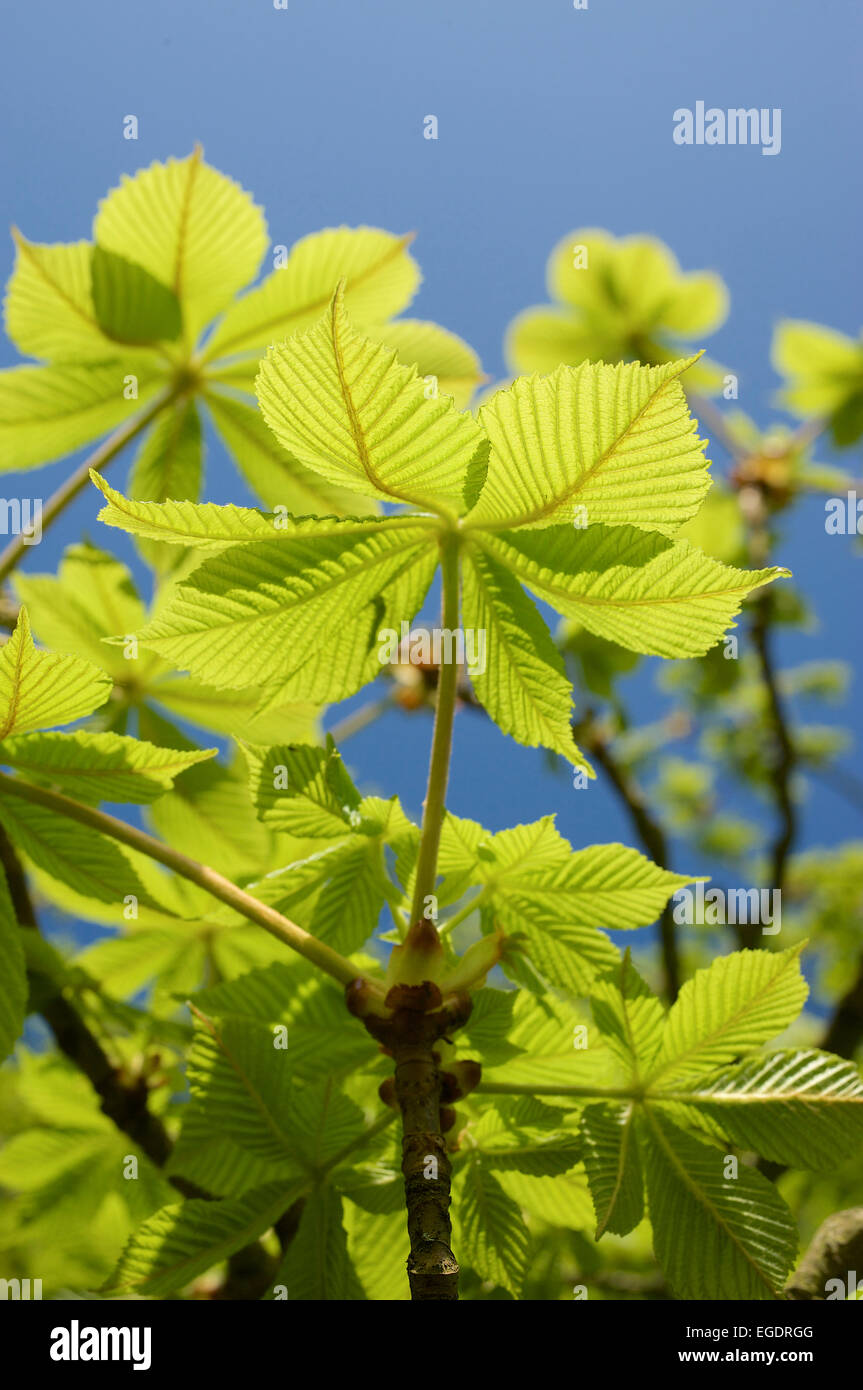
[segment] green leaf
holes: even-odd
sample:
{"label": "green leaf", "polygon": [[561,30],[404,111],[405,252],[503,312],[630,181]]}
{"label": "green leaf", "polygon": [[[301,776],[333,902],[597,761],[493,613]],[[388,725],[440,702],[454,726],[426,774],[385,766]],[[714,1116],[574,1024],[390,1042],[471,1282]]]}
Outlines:
{"label": "green leaf", "polygon": [[666,1089],[670,1080],[730,1064],[742,1053],[751,1051],[774,1037],[798,1017],[809,991],[799,966],[800,945],[781,952],[743,951],[719,958],[707,970],[699,970],[685,983],[667,1016],[662,1042],[651,1072],[651,1087],[661,1078]]}
{"label": "green leaf", "polygon": [[[403,1210],[392,1212],[371,1212],[349,1200],[343,1202],[343,1221],[347,1234],[349,1256],[368,1300],[373,1301],[408,1301],[410,1296],[406,1267],[409,1250],[409,1242]],[[382,1260],[379,1253],[384,1249],[388,1256]],[[403,1188],[400,1174],[398,1188]],[[400,1192],[402,1208],[404,1196]]]}
{"label": "green leaf", "polygon": [[581,1156],[581,1145],[576,1135],[558,1128],[549,1130],[535,1125],[514,1123],[504,1107],[492,1105],[488,1107],[477,1124],[470,1128],[470,1142],[476,1149],[483,1165],[492,1170],[514,1170],[533,1176],[551,1176],[565,1173],[575,1165]]}
{"label": "green leaf", "polygon": [[162,1298],[187,1284],[262,1235],[302,1193],[301,1183],[294,1188],[280,1183],[271,1183],[241,1197],[215,1201],[193,1199],[163,1209],[147,1220],[131,1238],[103,1291],[112,1293],[133,1292],[144,1297]]}
{"label": "green leaf", "polygon": [[594,981],[591,987],[591,1004],[595,1020],[607,1044],[620,1058],[629,1073],[636,1076],[650,1068],[660,1047],[665,1019],[663,1007],[633,966],[628,951],[623,960],[603,977]]}
{"label": "green leaf", "polygon": [[512,1170],[498,1171],[496,1177],[504,1192],[523,1210],[554,1227],[575,1231],[593,1229],[594,1215],[586,1178],[582,1170],[577,1169],[565,1174],[548,1177],[536,1177]]}
{"label": "green leaf", "polygon": [[251,405],[220,392],[209,390],[205,397],[217,432],[252,490],[268,506],[279,509],[279,515],[339,515],[358,516],[374,513],[376,505],[368,499],[330,484],[309,468],[303,466],[281,446],[267,425],[256,405]]}
{"label": "green leaf", "polygon": [[457,514],[463,510],[485,469],[486,440],[473,418],[456,410],[450,398],[430,399],[416,369],[400,365],[394,353],[359,336],[349,325],[341,287],[324,317],[312,329],[268,350],[257,380],[258,398],[264,418],[281,445],[294,457],[330,482],[364,495]]}
{"label": "green leaf", "polygon": [[183,752],[157,747],[145,741],[106,732],[76,731],[72,733],[39,733],[4,739],[0,745],[0,762],[7,762],[34,780],[45,781],[79,800],[97,803],[101,801],[146,803],[162,795],[172,787],[174,778],[191,766],[215,755],[216,749]]}
{"label": "green leaf", "polygon": [[451,396],[459,409],[466,408],[477,387],[484,379],[479,359],[473,349],[456,335],[431,322],[408,319],[401,319],[390,323],[363,327],[363,336],[395,350],[401,363],[408,366],[415,366],[420,376],[440,394]]}
{"label": "green leaf", "polygon": [[594,1204],[597,1225],[595,1235],[597,1241],[606,1230],[618,1235],[626,1235],[640,1223],[644,1214],[644,1181],[635,1130],[633,1107],[607,1104],[593,1104],[586,1107],[582,1116],[580,1133],[584,1146],[584,1160]]}
{"label": "green leaf", "polygon": [[261,212],[241,187],[203,162],[199,147],[187,159],[155,163],[122,182],[102,200],[93,228],[94,239],[103,249],[135,262],[174,293],[182,305],[186,331],[192,336],[231,300],[235,292],[254,278],[266,248],[266,225]]}
{"label": "green leaf", "polygon": [[[39,466],[62,457],[106,433],[140,408],[153,395],[158,379],[149,365],[145,375],[139,363],[132,360],[105,364],[78,365],[22,366],[0,371],[0,472]],[[136,399],[127,399],[124,390],[130,375],[138,378],[138,393]]]}
{"label": "green leaf", "polygon": [[10,734],[68,723],[103,705],[110,693],[112,684],[109,678],[89,662],[78,657],[40,651],[33,642],[26,608],[21,608],[13,634],[0,650],[0,739],[6,739]]}
{"label": "green leaf", "polygon": [[287,1056],[293,1078],[305,1081],[318,1081],[352,1069],[375,1058],[376,1046],[369,1035],[357,1026],[347,1026],[343,992],[329,982],[320,980],[315,972],[302,961],[288,965],[279,960],[269,965],[249,971],[234,979],[194,994],[194,1004],[205,1013],[218,1015],[222,1019],[239,1019],[258,1024],[281,1022],[288,1028]]}
{"label": "green leaf", "polygon": [[121,906],[131,896],[140,904],[159,908],[160,904],[144,886],[129,856],[116,841],[60,815],[15,797],[13,802],[4,795],[0,801],[0,821],[15,844],[47,874],[86,898]]}
{"label": "green leaf", "polygon": [[188,1057],[188,1071],[193,1097],[204,1112],[212,1129],[233,1139],[238,1145],[259,1157],[314,1171],[364,1133],[362,1113],[345,1095],[334,1089],[332,1079],[298,1087],[289,1044],[286,1049],[275,1046],[281,1036],[270,1023],[240,1018],[210,1019],[195,1009],[197,1023],[194,1042]]}
{"label": "green leaf", "polygon": [[177,339],[183,326],[179,302],[173,290],[162,284],[139,265],[96,244],[92,252],[92,299],[97,320],[104,333],[115,342],[135,346],[147,346],[160,341]]}
{"label": "green leaf", "polygon": [[88,544],[72,545],[65,551],[57,575],[16,575],[15,586],[19,599],[27,606],[32,625],[40,640],[55,651],[85,657],[101,666],[119,682],[127,681],[135,668],[124,649],[106,644],[102,639],[120,632],[133,634],[144,621],[145,612],[128,569],[114,557]]}
{"label": "green leaf", "polygon": [[[776,1162],[806,1169],[833,1169],[858,1149],[863,1138],[863,1084],[855,1064],[820,1051],[805,1049],[754,1057],[705,1080],[678,1084],[674,1097],[684,1103],[686,1116],[736,1143]],[[663,1093],[658,1089],[651,1092],[658,1101]]]}
{"label": "green leaf", "polygon": [[[188,771],[169,793],[156,801],[148,811],[148,817],[161,837],[179,851],[219,867],[226,875],[239,877],[257,873],[272,853],[272,840],[267,830],[257,819],[249,796],[243,759],[238,759],[232,767],[210,761],[202,762]],[[168,748],[199,754],[197,746],[151,710],[144,708],[139,711],[140,734]]]}
{"label": "green leaf", "polygon": [[478,697],[501,730],[528,747],[545,746],[594,775],[574,742],[571,728],[572,688],[566,676],[562,660],[539,613],[525,597],[517,581],[501,565],[477,550],[466,555],[463,574],[463,618],[465,628],[475,633],[477,652],[481,636],[486,644],[486,662],[467,667]]}
{"label": "green leaf", "polygon": [[60,363],[105,362],[118,356],[118,347],[108,339],[99,324],[94,307],[91,286],[92,245],[87,242],[47,245],[29,242],[13,228],[16,251],[15,269],[7,287],[4,309],[6,333],[24,355]]}
{"label": "green leaf", "polygon": [[720,1150],[700,1142],[650,1109],[642,1146],[656,1256],[677,1298],[708,1300],[767,1300],[778,1298],[797,1253],[797,1233],[789,1210],[771,1183],[756,1171],[741,1164],[736,1178],[724,1178],[725,1156]]}
{"label": "green leaf", "polygon": [[471,1266],[481,1278],[505,1289],[517,1299],[520,1295],[528,1264],[529,1235],[518,1206],[482,1162],[474,1160],[470,1162],[463,1179],[458,1183],[455,1210],[457,1221],[457,1236],[455,1243],[465,1263]]}
{"label": "green leaf", "polygon": [[324,701],[348,696],[373,677],[380,665],[374,645],[378,629],[385,618],[388,587],[393,594],[389,627],[413,617],[429,584],[438,553],[422,524],[377,526],[372,533],[317,539],[314,520],[307,540],[302,521],[287,539],[236,546],[203,562],[184,583],[177,586],[166,609],[138,635],[142,645],[205,680],[222,687],[246,687],[293,677],[285,692],[293,698]]}
{"label": "green leaf", "polygon": [[285,1288],[288,1301],[349,1301],[364,1300],[366,1296],[349,1257],[347,1237],[342,1218],[342,1198],[331,1188],[326,1186],[309,1197],[304,1206],[299,1228],[289,1247],[282,1263],[273,1278],[273,1289]]}
{"label": "green leaf", "polygon": [[295,244],[286,263],[261,284],[231,306],[207,343],[206,360],[247,352],[261,357],[268,344],[311,326],[326,308],[340,280],[345,280],[345,304],[356,322],[378,322],[402,310],[412,298],[420,281],[419,269],[407,250],[411,237],[398,237],[376,228],[331,228],[303,238]]}
{"label": "green leaf", "polygon": [[633,525],[668,535],[696,512],[710,484],[708,466],[678,378],[695,359],[690,358],[658,367],[585,363],[576,368],[561,366],[549,377],[520,378],[513,386],[497,393],[479,411],[479,421],[491,440],[488,479],[470,517],[471,525],[500,528],[573,522],[576,507],[584,508],[589,524]]}
{"label": "green leaf", "polygon": [[[312,704],[278,699],[278,689],[244,691],[220,690],[175,673],[158,676],[148,685],[148,697],[180,718],[210,731],[265,744],[286,736],[297,742],[311,742],[318,737],[318,707]],[[262,697],[266,697],[267,709],[260,709]]]}
{"label": "green leaf", "polygon": [[4,1060],[12,1051],[22,1032],[27,1009],[28,991],[25,955],[21,939],[22,931],[18,924],[5,874],[0,867],[0,967],[0,1061]]}
{"label": "green leaf", "polygon": [[[126,497],[107,483],[102,476],[94,471],[90,478],[108,501],[98,515],[98,520],[149,540],[185,546],[197,546],[218,551],[249,541],[278,539],[279,533],[274,524],[275,520],[256,509],[210,503],[198,503],[192,500],[138,500],[135,496]],[[154,478],[155,489],[162,490],[160,482]]]}
{"label": "green leaf", "polygon": [[335,745],[329,740],[327,748],[284,746],[267,749],[250,750],[251,793],[259,818],[273,828],[297,835],[333,840],[351,832],[350,813],[359,807],[360,799]]}
{"label": "green leaf", "polygon": [[592,1087],[619,1084],[619,1069],[613,1054],[605,1044],[598,1030],[588,1030],[588,1047],[578,1047],[574,1031],[585,1026],[585,1015],[571,1003],[563,1001],[550,994],[539,998],[522,989],[517,995],[513,1013],[514,1024],[508,1040],[524,1051],[502,1063],[483,1068],[483,1082],[507,1085]]}
{"label": "green leaf", "polygon": [[509,568],[536,596],[598,636],[644,654],[671,657],[702,656],[718,642],[739,611],[744,598],[755,589],[791,572],[779,567],[746,571],[726,566],[683,541],[673,543],[631,527],[595,525],[584,531],[561,526],[534,533],[509,532],[481,538],[486,551]]}
{"label": "green leaf", "polygon": [[863,344],[827,327],[807,321],[785,320],[777,324],[772,345],[772,359],[777,371],[786,378],[786,389],[783,394],[784,403],[798,416],[806,417],[831,416],[854,400],[863,389]]}
{"label": "green leaf", "polygon": [[[130,498],[162,503],[171,498],[195,499],[200,495],[203,479],[203,437],[197,405],[193,399],[180,399],[168,405],[147,434],[136,456],[128,484]],[[144,541],[138,544],[144,558],[155,568],[161,570],[170,568],[177,562],[178,554]]]}

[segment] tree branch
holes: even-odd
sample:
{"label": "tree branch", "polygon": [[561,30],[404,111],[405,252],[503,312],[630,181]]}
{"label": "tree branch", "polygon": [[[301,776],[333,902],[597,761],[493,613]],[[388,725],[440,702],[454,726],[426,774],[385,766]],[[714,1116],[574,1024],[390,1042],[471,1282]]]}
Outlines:
{"label": "tree branch", "polygon": [[[42,534],[65,509],[86,487],[91,469],[100,472],[174,400],[186,389],[184,383],[175,383],[157,395],[149,406],[125,422],[98,446],[96,450],[83,461],[46,502],[41,513]],[[14,538],[0,555],[0,582],[4,581],[17,566],[27,548],[23,533]]]}
{"label": "tree branch", "polygon": [[210,867],[201,864],[133,826],[95,808],[81,804],[61,794],[0,773],[0,793],[24,800],[53,811],[114,839],[162,863],[181,876],[196,884],[277,938],[344,985],[362,976],[362,972],[347,959],[272,908],[252,896]]}

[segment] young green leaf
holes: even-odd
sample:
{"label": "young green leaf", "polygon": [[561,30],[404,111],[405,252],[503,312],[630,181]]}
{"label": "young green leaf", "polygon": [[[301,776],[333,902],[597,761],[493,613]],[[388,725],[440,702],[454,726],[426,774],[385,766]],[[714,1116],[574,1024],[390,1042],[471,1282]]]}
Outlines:
{"label": "young green leaf", "polygon": [[581,1118],[580,1134],[584,1149],[584,1160],[594,1204],[597,1224],[594,1238],[599,1239],[606,1230],[618,1235],[627,1235],[644,1217],[644,1180],[635,1129],[635,1111],[632,1105],[593,1104],[586,1107]]}
{"label": "young green leaf", "polygon": [[93,306],[100,328],[113,342],[135,346],[147,346],[162,341],[171,341],[179,336],[182,326],[180,304],[173,290],[162,284],[139,265],[96,244],[93,249],[91,269]]}
{"label": "young green leaf", "polygon": [[480,1160],[472,1159],[464,1176],[457,1184],[456,1239],[464,1259],[481,1277],[507,1290],[515,1299],[519,1298],[527,1269],[530,1238],[518,1205],[505,1192],[495,1177]]}
{"label": "young green leaf", "polygon": [[[31,366],[15,367],[0,371],[0,471],[38,467],[68,454],[94,438],[105,433],[141,408],[154,394],[159,381],[150,364],[131,360],[104,364]],[[137,395],[129,399],[124,391],[129,375],[137,379]]]}
{"label": "young green leaf", "polygon": [[741,1164],[734,1177],[725,1176],[726,1162],[723,1152],[692,1137],[650,1108],[641,1144],[656,1255],[678,1299],[777,1300],[797,1253],[797,1233],[789,1210],[773,1185],[758,1172]]}
{"label": "young green leaf", "polygon": [[500,729],[529,747],[545,746],[594,776],[584,756],[574,743],[571,729],[572,689],[566,676],[562,660],[539,613],[527,599],[511,574],[488,556],[474,550],[466,559],[464,570],[463,615],[465,628],[484,635],[486,648],[485,670],[478,662],[468,668],[477,695]]}
{"label": "young green leaf", "polygon": [[718,958],[707,970],[699,970],[683,986],[668,1015],[660,1047],[651,1071],[651,1086],[661,1079],[665,1088],[682,1077],[730,1064],[742,1053],[750,1052],[782,1031],[798,1016],[809,991],[800,969],[800,945],[781,952],[747,950]]}
{"label": "young green leaf", "polygon": [[415,369],[399,365],[393,352],[362,338],[351,327],[345,309],[343,288],[339,287],[326,314],[312,329],[270,349],[260,369],[256,390],[263,415],[279,442],[290,454],[330,482],[368,496],[459,514],[484,470],[487,447],[484,435],[471,416],[457,412],[449,398],[432,399]]}
{"label": "young green leaf", "polygon": [[683,541],[673,543],[622,524],[614,527],[595,525],[582,532],[571,527],[558,526],[539,532],[511,532],[479,538],[487,552],[509,568],[537,597],[597,635],[634,651],[667,657],[700,657],[718,642],[739,611],[744,598],[755,589],[790,572],[777,566],[749,572],[726,566]]}
{"label": "young green leaf", "polygon": [[172,787],[174,778],[194,764],[215,756],[217,749],[182,751],[157,747],[150,743],[109,732],[76,731],[71,733],[33,733],[4,739],[0,745],[0,763],[8,763],[35,781],[45,781],[79,800],[146,803],[162,795]]}
{"label": "young green leaf", "polygon": [[303,1192],[303,1184],[271,1183],[241,1197],[217,1201],[191,1200],[164,1208],[144,1222],[131,1238],[104,1290],[114,1294],[133,1293],[143,1297],[162,1298],[184,1287],[197,1277],[260,1237]]}
{"label": "young green leaf", "polygon": [[75,656],[45,652],[36,648],[33,642],[26,608],[21,608],[13,634],[0,650],[0,740],[14,734],[71,722],[104,704],[110,693],[112,683],[106,675],[89,662]]}
{"label": "young green leaf", "polygon": [[255,277],[266,248],[266,223],[260,210],[237,184],[205,163],[199,147],[187,159],[155,163],[130,178],[126,176],[102,201],[93,226],[94,239],[103,249],[137,263],[176,295],[181,303],[187,332],[192,336],[231,300],[232,295]]}
{"label": "young green leaf", "polygon": [[470,516],[471,525],[501,529],[524,525],[572,524],[577,506],[585,509],[590,524],[633,525],[670,535],[697,510],[710,484],[709,469],[678,377],[696,360],[692,357],[657,367],[623,364],[584,363],[576,368],[561,365],[550,377],[521,378],[481,407],[478,417],[492,444],[486,485]]}
{"label": "young green leaf", "polygon": [[[715,1076],[675,1083],[670,1080],[666,1083],[684,1105],[686,1117],[773,1161],[801,1168],[831,1169],[858,1149],[863,1137],[863,1083],[854,1064],[826,1053],[808,1049],[754,1057]],[[651,1089],[652,1096],[658,1101],[663,1095],[665,1087]]]}
{"label": "young green leaf", "polygon": [[380,229],[339,227],[309,235],[295,244],[286,263],[229,308],[206,345],[206,360],[253,353],[256,362],[269,344],[309,328],[325,310],[340,280],[345,280],[345,305],[357,323],[378,322],[400,312],[412,299],[420,280],[419,267],[406,250],[412,238],[395,236]]}

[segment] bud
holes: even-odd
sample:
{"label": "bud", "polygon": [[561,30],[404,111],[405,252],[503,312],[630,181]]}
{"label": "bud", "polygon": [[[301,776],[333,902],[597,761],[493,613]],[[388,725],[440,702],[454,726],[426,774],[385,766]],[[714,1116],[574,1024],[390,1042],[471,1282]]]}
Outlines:
{"label": "bud", "polygon": [[449,1106],[442,1106],[440,1110],[440,1125],[442,1134],[452,1129],[456,1125],[458,1118],[457,1110]]}
{"label": "bud", "polygon": [[440,980],[440,988],[444,995],[465,990],[477,988],[483,984],[487,973],[502,958],[506,937],[502,932],[497,931],[480,939],[471,946],[459,960],[453,970]]}
{"label": "bud", "polygon": [[445,957],[436,926],[425,916],[408,928],[408,933],[401,945],[393,947],[387,966],[386,981],[388,985],[419,985],[425,980],[438,980],[443,972]]}
{"label": "bud", "polygon": [[345,989],[345,1000],[349,1012],[360,1019],[364,1019],[371,1015],[387,1018],[390,1014],[381,996],[369,980],[358,977],[347,985]]}
{"label": "bud", "polygon": [[395,1082],[394,1077],[387,1077],[380,1085],[378,1091],[379,1097],[383,1103],[392,1109],[397,1110],[400,1108],[396,1097]]}
{"label": "bud", "polygon": [[441,1100],[447,1103],[459,1100],[476,1088],[481,1078],[481,1064],[474,1060],[462,1060],[451,1064],[442,1073]]}
{"label": "bud", "polygon": [[441,992],[437,985],[428,980],[412,985],[401,983],[393,985],[386,995],[385,1003],[388,1009],[394,1010],[405,1009],[414,1012],[430,1012],[439,1008],[442,1002]]}

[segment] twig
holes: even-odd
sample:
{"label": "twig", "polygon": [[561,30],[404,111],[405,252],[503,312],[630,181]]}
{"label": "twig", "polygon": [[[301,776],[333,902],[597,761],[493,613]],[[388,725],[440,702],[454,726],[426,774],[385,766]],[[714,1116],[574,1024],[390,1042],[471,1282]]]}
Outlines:
{"label": "twig", "polygon": [[[788,858],[797,834],[796,810],[792,794],[792,782],[796,761],[796,755],[789,731],[772,655],[770,622],[771,602],[769,595],[765,594],[755,603],[751,634],[767,697],[774,738],[773,756],[769,761],[769,773],[779,815],[779,822],[770,852],[770,887],[781,894],[785,881]],[[745,924],[740,928],[741,946],[752,950],[757,944],[756,924]]]}
{"label": "twig", "polygon": [[[184,384],[174,384],[157,395],[148,407],[128,420],[104,441],[66,480],[45,503],[41,515],[42,533],[66,507],[88,485],[90,470],[101,471],[135,438],[185,389]],[[23,533],[17,536],[0,555],[0,582],[6,579],[16,567],[28,547]]]}

